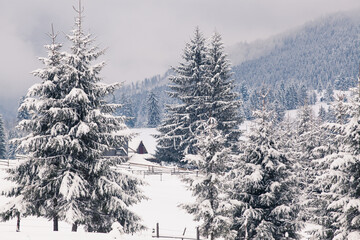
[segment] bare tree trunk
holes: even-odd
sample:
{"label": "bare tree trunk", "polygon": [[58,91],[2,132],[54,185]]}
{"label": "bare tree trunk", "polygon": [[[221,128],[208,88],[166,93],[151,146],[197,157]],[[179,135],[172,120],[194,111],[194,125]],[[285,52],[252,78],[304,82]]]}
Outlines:
{"label": "bare tree trunk", "polygon": [[58,231],[58,217],[56,214],[53,219],[53,231]]}
{"label": "bare tree trunk", "polygon": [[57,200],[55,197],[54,202],[54,209],[53,224],[53,231],[58,231],[58,222],[57,207]]}
{"label": "bare tree trunk", "polygon": [[77,232],[78,223],[77,225],[76,221],[74,224],[73,222],[72,228],[72,232]]}
{"label": "bare tree trunk", "polygon": [[16,213],[17,219],[17,223],[16,232],[20,232],[20,212],[18,212]]}

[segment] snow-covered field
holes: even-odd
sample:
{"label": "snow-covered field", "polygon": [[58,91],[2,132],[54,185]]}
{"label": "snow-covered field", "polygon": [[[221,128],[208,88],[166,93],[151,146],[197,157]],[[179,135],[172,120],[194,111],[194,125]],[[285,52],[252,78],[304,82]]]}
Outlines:
{"label": "snow-covered field", "polygon": [[[192,217],[183,210],[177,205],[191,201],[191,193],[187,191],[185,186],[178,175],[173,175],[169,174],[155,175],[140,175],[148,184],[143,187],[144,193],[150,199],[143,201],[139,204],[131,208],[142,217],[143,223],[148,228],[146,231],[133,235],[120,236],[111,234],[86,233],[80,228],[77,233],[72,233],[70,225],[64,222],[59,222],[59,232],[52,232],[52,222],[42,218],[30,217],[21,220],[21,232],[16,232],[16,219],[6,222],[0,222],[0,239],[9,240],[65,240],[83,240],[81,239],[92,240],[126,239],[133,240],[152,240],[153,230],[158,222],[160,229],[160,235],[165,236],[182,236],[186,227],[185,236],[195,238],[196,236],[196,222],[192,222]],[[5,174],[5,167],[0,167],[0,191],[6,190],[11,183],[4,180]],[[4,196],[0,196],[0,207],[4,205],[7,201]]]}

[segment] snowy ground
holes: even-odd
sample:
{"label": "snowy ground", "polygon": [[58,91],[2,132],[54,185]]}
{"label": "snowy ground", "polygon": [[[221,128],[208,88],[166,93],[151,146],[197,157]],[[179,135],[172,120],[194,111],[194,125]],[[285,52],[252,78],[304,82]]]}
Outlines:
{"label": "snowy ground", "polygon": [[[145,194],[149,199],[143,201],[139,204],[131,208],[143,218],[143,224],[149,229],[145,231],[134,235],[118,236],[111,234],[106,234],[86,233],[80,228],[79,232],[75,233],[71,233],[71,226],[63,222],[59,222],[59,232],[52,232],[52,222],[42,218],[29,217],[21,220],[21,232],[15,232],[16,224],[16,219],[6,222],[0,222],[0,239],[9,240],[46,240],[50,239],[55,240],[106,240],[114,239],[135,240],[152,240],[153,230],[158,222],[159,223],[161,236],[182,236],[186,227],[185,237],[196,238],[196,229],[197,223],[192,221],[192,217],[183,210],[178,207],[179,204],[192,201],[191,193],[187,191],[185,185],[181,180],[179,175],[172,175],[168,172],[161,175],[138,175],[148,183],[143,189]],[[10,187],[11,183],[4,180],[6,165],[6,161],[0,161],[0,191],[4,191]],[[0,207],[4,205],[7,200],[4,196],[0,196]],[[141,170],[146,171],[148,167],[145,167]]]}

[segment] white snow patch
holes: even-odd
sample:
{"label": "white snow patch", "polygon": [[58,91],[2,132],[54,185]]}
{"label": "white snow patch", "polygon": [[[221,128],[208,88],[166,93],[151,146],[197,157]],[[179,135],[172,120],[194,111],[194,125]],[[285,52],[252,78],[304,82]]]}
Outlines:
{"label": "white snow patch", "polygon": [[147,159],[155,158],[152,155],[148,154],[135,154],[130,157],[130,158],[127,162],[127,163],[132,164],[136,164],[148,166],[161,166],[159,165],[146,160]]}
{"label": "white snow patch", "polygon": [[348,236],[348,240],[359,240],[360,238],[360,231],[354,231],[356,232],[351,232]]}
{"label": "white snow patch", "polygon": [[81,122],[78,127],[76,134],[77,137],[80,137],[89,133],[90,132],[90,128],[86,123],[82,122]]}

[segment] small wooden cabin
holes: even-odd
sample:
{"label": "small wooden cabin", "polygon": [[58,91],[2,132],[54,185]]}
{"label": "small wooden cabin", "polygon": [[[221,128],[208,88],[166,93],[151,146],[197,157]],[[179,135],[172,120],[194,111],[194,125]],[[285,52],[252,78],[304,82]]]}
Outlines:
{"label": "small wooden cabin", "polygon": [[135,158],[142,158],[148,161],[157,162],[155,155],[156,140],[154,136],[157,132],[154,128],[153,130],[147,129],[129,129],[133,132],[135,137],[132,137],[129,141],[124,144],[123,148],[119,149],[111,149],[103,154],[106,156],[111,157],[123,157],[129,160],[136,154]]}

